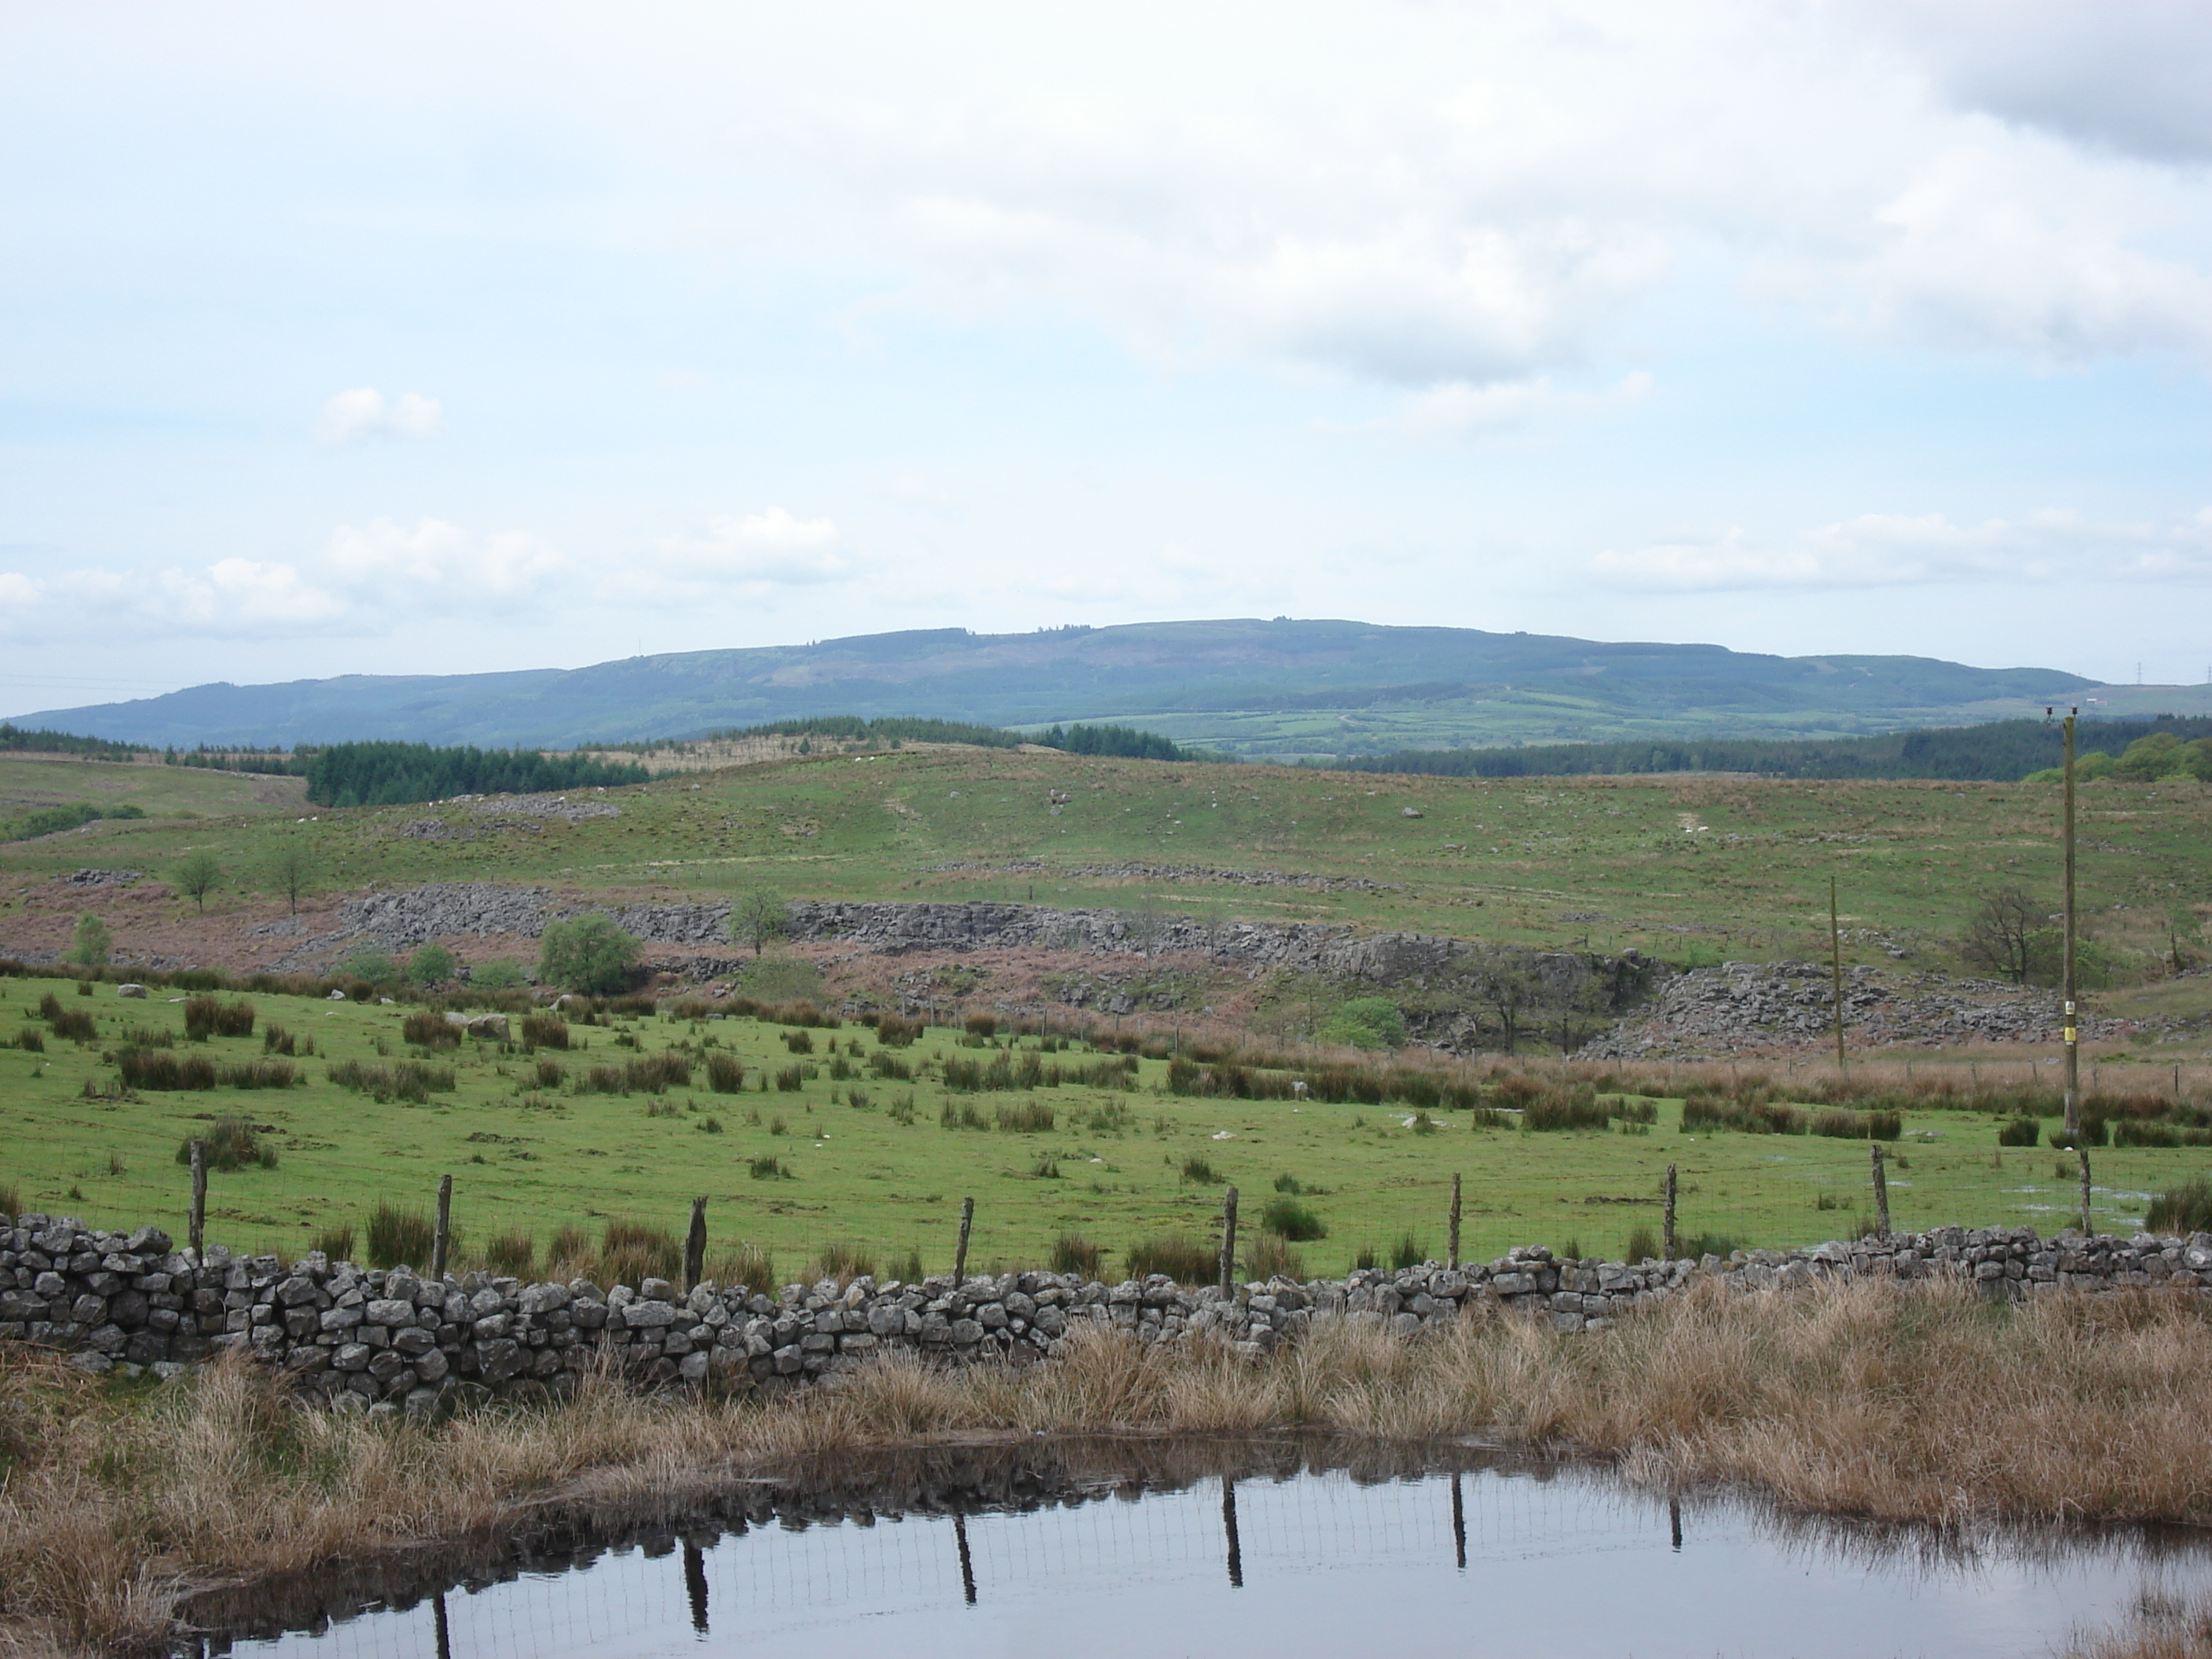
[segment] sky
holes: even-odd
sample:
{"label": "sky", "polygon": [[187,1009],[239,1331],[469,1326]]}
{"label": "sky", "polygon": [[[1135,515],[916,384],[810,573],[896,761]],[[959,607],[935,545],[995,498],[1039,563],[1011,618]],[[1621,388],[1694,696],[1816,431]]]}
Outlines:
{"label": "sky", "polygon": [[2199,685],[2212,666],[2212,9],[2197,0],[1794,0],[1788,3],[1044,3],[154,5],[0,2],[0,712],[62,708],[210,682],[574,665],[631,655],[954,625],[981,630],[1277,614],[1717,644],[1782,653],[1899,653]]}

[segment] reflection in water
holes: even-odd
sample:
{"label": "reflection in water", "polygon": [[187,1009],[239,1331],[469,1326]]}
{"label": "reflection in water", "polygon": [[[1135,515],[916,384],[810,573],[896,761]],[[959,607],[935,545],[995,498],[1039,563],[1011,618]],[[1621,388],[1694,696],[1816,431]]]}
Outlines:
{"label": "reflection in water", "polygon": [[2014,1656],[2057,1649],[2075,1628],[2117,1624],[2138,1603],[2193,1596],[2212,1583],[2212,1547],[2195,1536],[2129,1531],[2026,1534],[1940,1532],[1781,1517],[1737,1499],[1642,1494],[1597,1469],[1443,1448],[1437,1471],[1305,1442],[1186,1446],[1030,1443],[1016,1449],[946,1449],[877,1462],[866,1484],[836,1468],[734,1486],[706,1508],[608,1533],[572,1529],[485,1544],[434,1583],[354,1580],[330,1571],[253,1601],[210,1597],[192,1611],[217,1653],[251,1634],[253,1659],[659,1659],[704,1640],[712,1605],[719,1647],[769,1650],[803,1643],[811,1659],[880,1653],[892,1617],[902,1657],[1015,1650],[1049,1626],[1057,1659],[1110,1659],[1158,1652],[1368,1652],[1386,1620],[1395,1659],[1555,1652],[1700,1659],[1712,1654]]}

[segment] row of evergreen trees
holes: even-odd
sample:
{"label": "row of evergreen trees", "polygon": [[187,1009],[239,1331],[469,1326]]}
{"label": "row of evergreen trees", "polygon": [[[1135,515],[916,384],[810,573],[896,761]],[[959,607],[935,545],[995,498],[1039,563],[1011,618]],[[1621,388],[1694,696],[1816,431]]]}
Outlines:
{"label": "row of evergreen trees", "polygon": [[337,744],[316,751],[306,766],[307,799],[319,805],[338,807],[404,804],[445,799],[460,794],[528,793],[635,784],[649,781],[645,768],[627,763],[611,763],[574,756],[551,757],[530,750],[492,750],[380,741]]}

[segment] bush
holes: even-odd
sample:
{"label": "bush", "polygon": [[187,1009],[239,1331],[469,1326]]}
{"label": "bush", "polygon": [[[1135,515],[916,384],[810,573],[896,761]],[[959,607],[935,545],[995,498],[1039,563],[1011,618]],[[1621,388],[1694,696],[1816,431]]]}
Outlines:
{"label": "bush", "polygon": [[225,1006],[211,994],[191,997],[184,1006],[185,1036],[191,1041],[204,1041],[211,1036],[230,1037],[252,1036],[255,1020],[255,1011],[252,1004],[239,999]]}
{"label": "bush", "polygon": [[536,1256],[534,1237],[529,1229],[516,1227],[494,1236],[487,1241],[484,1249],[486,1263],[495,1274],[526,1278],[531,1273]]}
{"label": "bush", "polygon": [[796,1064],[778,1069],[775,1075],[775,1088],[781,1092],[796,1092],[801,1089],[804,1079],[801,1067]]}
{"label": "bush", "polygon": [[370,1095],[380,1102],[398,1099],[425,1104],[433,1092],[450,1092],[457,1086],[454,1068],[406,1060],[390,1066],[371,1065],[357,1060],[347,1060],[328,1067],[327,1079],[337,1085]]}
{"label": "bush", "polygon": [[605,1224],[599,1266],[600,1277],[609,1285],[625,1284],[635,1288],[647,1277],[674,1280],[681,1274],[682,1251],[673,1232],[638,1222],[611,1218]]}
{"label": "bush", "polygon": [[885,1046],[902,1048],[910,1046],[924,1030],[921,1020],[886,1014],[877,1021],[876,1030],[878,1042]]}
{"label": "bush", "polygon": [[331,1263],[352,1261],[355,1243],[355,1232],[352,1224],[349,1222],[325,1227],[315,1234],[311,1243],[311,1250],[322,1253]]}
{"label": "bush", "polygon": [[1632,1228],[1624,1249],[1623,1262],[1632,1266],[1648,1259],[1657,1259],[1661,1254],[1661,1243],[1653,1229],[1646,1223]]}
{"label": "bush", "polygon": [[44,1034],[35,1026],[25,1025],[19,1030],[15,1039],[15,1046],[25,1052],[41,1053],[45,1051]]}
{"label": "bush", "polygon": [[494,993],[520,989],[528,982],[526,975],[520,964],[508,960],[495,960],[472,968],[468,977],[468,984],[472,990]]}
{"label": "bush", "polygon": [[566,1051],[569,1046],[569,1030],[566,1022],[555,1015],[526,1015],[521,1021],[521,1033],[525,1048],[545,1048]]}
{"label": "bush", "polygon": [[1405,1042],[1408,1033],[1403,1014],[1393,1002],[1383,997],[1365,997],[1346,1001],[1316,1033],[1321,1042],[1348,1044],[1364,1048],[1397,1048]]}
{"label": "bush", "polygon": [[633,977],[641,942],[620,929],[605,915],[589,915],[548,924],[541,933],[539,969],[540,981],[592,994],[610,994],[625,989]]}
{"label": "bush", "polygon": [[996,1127],[1002,1132],[1030,1133],[1051,1132],[1054,1128],[1055,1115],[1053,1107],[1041,1103],[1030,1102],[1015,1106],[1003,1106],[997,1109],[995,1114]]}
{"label": "bush", "polygon": [[843,1284],[862,1276],[872,1276],[874,1270],[872,1254],[866,1246],[848,1242],[832,1242],[822,1244],[806,1270],[814,1283],[825,1279]]}
{"label": "bush", "polygon": [[1428,1259],[1425,1248],[1418,1243],[1413,1235],[1409,1232],[1401,1237],[1393,1247],[1391,1263],[1395,1271],[1420,1266]]}
{"label": "bush", "polygon": [[1522,1127],[1531,1132],[1552,1132],[1606,1129],[1609,1125],[1613,1114],[1591,1090],[1586,1088],[1574,1091],[1548,1091],[1528,1101],[1522,1109]]}
{"label": "bush", "polygon": [[91,913],[84,913],[77,921],[64,961],[83,969],[97,969],[107,966],[112,953],[112,938],[104,920]]}
{"label": "bush", "polygon": [[779,1158],[772,1155],[765,1155],[748,1159],[749,1176],[755,1180],[773,1180],[791,1178],[789,1173]]}
{"label": "bush", "polygon": [[641,1091],[658,1095],[671,1088],[690,1086],[691,1068],[688,1059],[680,1054],[668,1053],[626,1061],[623,1072],[622,1092]]}
{"label": "bush", "polygon": [[743,1089],[746,1073],[745,1066],[735,1055],[717,1052],[706,1056],[706,1071],[708,1087],[714,1092],[727,1094],[740,1092]]}
{"label": "bush", "polygon": [[401,976],[398,965],[388,953],[372,947],[363,947],[349,954],[342,965],[341,971],[369,987],[367,992],[351,992],[354,1000],[368,1000],[378,988],[396,984]]}
{"label": "bush", "polygon": [[59,1038],[87,1043],[97,1041],[97,1025],[94,1017],[90,1012],[70,1010],[58,1012],[49,1017],[48,1024],[53,1035]]}
{"label": "bush", "polygon": [[565,1077],[564,1069],[559,1061],[551,1059],[540,1058],[535,1063],[533,1077],[536,1086],[541,1089],[556,1089],[560,1087]]}
{"label": "bush", "polygon": [[269,1089],[289,1089],[295,1080],[295,1068],[285,1061],[260,1060],[225,1065],[218,1068],[218,1079],[222,1085],[244,1090]]}
{"label": "bush", "polygon": [[1139,1241],[1125,1253],[1126,1271],[1130,1278],[1139,1279],[1161,1273],[1181,1285],[1195,1286],[1218,1282],[1219,1250],[1182,1235],[1164,1235]]}
{"label": "bush", "polygon": [[428,1048],[439,1049],[458,1048],[463,1029],[448,1022],[440,1012],[426,1010],[409,1014],[403,1022],[402,1035],[405,1042]]}
{"label": "bush", "polygon": [[2050,1128],[2047,1139],[2049,1146],[2058,1149],[2075,1150],[2083,1147],[2101,1147],[2107,1144],[2109,1127],[2106,1119],[2083,1116],[2079,1133],[2069,1134],[2061,1124]]}
{"label": "bush", "polygon": [[[208,1169],[230,1172],[246,1167],[276,1168],[278,1160],[276,1148],[256,1142],[254,1126],[234,1116],[217,1120],[204,1138]],[[179,1164],[189,1164],[193,1136],[179,1143],[175,1161]]]}
{"label": "bush", "polygon": [[751,1291],[763,1291],[775,1285],[774,1257],[768,1248],[742,1242],[717,1251],[707,1262],[707,1275],[725,1290],[738,1286]]}
{"label": "bush", "polygon": [[458,977],[459,965],[451,951],[440,944],[425,944],[413,954],[407,965],[407,978],[417,987],[425,988],[453,981]]}
{"label": "bush", "polygon": [[2148,1207],[2145,1226],[2152,1232],[2184,1235],[2203,1231],[2212,1231],[2212,1180],[2197,1176],[2154,1196]]}
{"label": "bush", "polygon": [[434,1247],[434,1226],[430,1218],[418,1212],[403,1210],[386,1200],[380,1200],[369,1214],[367,1232],[368,1266],[387,1269],[404,1265],[428,1271]]}
{"label": "bush", "polygon": [[1049,1267],[1054,1272],[1065,1274],[1079,1274],[1087,1282],[1098,1281],[1103,1269],[1103,1250],[1078,1230],[1060,1232],[1054,1241],[1049,1258]]}
{"label": "bush", "polygon": [[1802,1134],[1808,1131],[1809,1121],[1804,1111],[1771,1100],[1764,1087],[1756,1085],[1731,1096],[1693,1087],[1686,1093],[1680,1125],[1685,1133],[1698,1129],[1723,1129],[1749,1133]]}
{"label": "bush", "polygon": [[217,1077],[213,1061],[195,1056],[180,1059],[167,1050],[125,1048],[118,1054],[118,1063],[123,1083],[129,1088],[161,1091],[213,1089]]}
{"label": "bush", "polygon": [[1224,1184],[1223,1176],[1205,1156],[1194,1154],[1186,1158],[1180,1166],[1181,1179],[1202,1185],[1210,1186]]}
{"label": "bush", "polygon": [[980,1037],[988,1040],[994,1037],[999,1024],[995,1016],[979,1014],[968,1016],[963,1022],[963,1030],[969,1036]]}
{"label": "bush", "polygon": [[784,1045],[792,1054],[810,1055],[815,1051],[810,1031],[805,1029],[786,1030],[782,1038]]}
{"label": "bush", "polygon": [[[297,1052],[295,1038],[284,1026],[272,1023],[263,1028],[264,1053],[293,1057]],[[307,1051],[312,1054],[312,1046]]]}
{"label": "bush", "polygon": [[1320,1218],[1291,1196],[1279,1195],[1268,1200],[1261,1212],[1261,1230],[1290,1242],[1313,1242],[1328,1237],[1328,1229]]}
{"label": "bush", "polygon": [[1243,1267],[1248,1279],[1266,1280],[1279,1277],[1301,1281],[1306,1277],[1304,1258],[1274,1234],[1262,1233],[1251,1239],[1244,1253]]}
{"label": "bush", "polygon": [[2018,1117],[2000,1127],[1997,1132],[1997,1142],[2001,1147],[2035,1146],[2041,1135],[2041,1123],[2033,1117]]}

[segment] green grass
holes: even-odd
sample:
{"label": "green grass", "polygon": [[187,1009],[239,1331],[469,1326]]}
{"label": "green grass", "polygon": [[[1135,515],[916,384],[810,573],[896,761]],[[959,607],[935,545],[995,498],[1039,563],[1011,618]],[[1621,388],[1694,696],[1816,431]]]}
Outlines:
{"label": "green grass", "polygon": [[[210,915],[270,914],[270,865],[281,837],[305,844],[319,890],[471,879],[526,880],[615,896],[726,896],[761,886],[791,897],[1017,900],[1146,908],[1212,917],[1340,922],[1534,944],[1638,948],[1674,962],[1826,954],[1827,878],[1838,878],[1850,959],[1885,963],[1885,939],[1942,966],[1978,893],[2007,880],[2056,897],[2057,792],[2045,786],[1769,782],[1733,779],[1448,780],[1106,760],[1048,753],[941,750],[830,756],[690,775],[592,797],[620,805],[621,817],[569,823],[537,819],[453,842],[401,836],[409,820],[443,817],[459,828],[484,827],[469,807],[413,806],[298,814],[240,804],[256,781],[184,769],[0,760],[0,787],[15,794],[16,769],[127,775],[118,797],[166,811],[141,785],[231,791],[231,817],[98,823],[83,832],[0,850],[0,938],[33,884],[87,863],[167,870],[187,848],[208,850],[248,889],[213,894]],[[2098,783],[2082,791],[2081,895],[2091,933],[2129,962],[2164,949],[2166,915],[2212,884],[2212,787]],[[1377,887],[1335,890],[1079,875],[1081,866],[1133,862],[1354,878]]]}
{"label": "green grass", "polygon": [[[1136,1094],[1069,1087],[1027,1094],[948,1095],[936,1079],[944,1060],[975,1055],[934,1029],[902,1054],[925,1066],[909,1115],[882,1109],[890,1090],[870,1087],[870,1109],[855,1109],[826,1069],[791,1092],[758,1091],[785,1053],[780,1028],[739,1018],[684,1024],[661,1015],[571,1029],[564,1085],[538,1087],[536,1058],[471,1041],[436,1061],[453,1067],[454,1086],[417,1104],[345,1090],[325,1080],[331,1064],[404,1062],[403,1009],[254,995],[259,1018],[314,1039],[315,1056],[295,1061],[306,1084],[288,1090],[146,1091],[135,1100],[86,1096],[117,1083],[111,1054],[128,1027],[169,1030],[178,1048],[230,1067],[261,1056],[260,1036],[184,1041],[180,1003],[121,1001],[102,986],[92,1043],[49,1038],[44,1054],[0,1048],[1,1185],[18,1188],[24,1207],[76,1213],[98,1224],[182,1226],[189,1182],[175,1149],[225,1117],[244,1120],[278,1161],[211,1174],[210,1234],[237,1248],[298,1255],[324,1231],[350,1225],[364,1237],[376,1204],[427,1212],[441,1173],[455,1176],[455,1219],[467,1242],[533,1235],[542,1261],[555,1228],[629,1218],[682,1232],[691,1196],[705,1194],[714,1248],[744,1240],[794,1265],[835,1240],[946,1270],[963,1195],[978,1203],[973,1261],[1042,1264],[1069,1232],[1104,1248],[1109,1273],[1140,1238],[1213,1236],[1221,1192],[1184,1178],[1192,1160],[1243,1189],[1255,1236],[1280,1171],[1297,1170],[1300,1206],[1328,1231],[1300,1249],[1310,1272],[1340,1272],[1364,1248],[1389,1261],[1407,1237],[1440,1254],[1452,1171],[1465,1176],[1464,1255],[1487,1259],[1513,1244],[1578,1240],[1591,1251],[1617,1255],[1636,1226],[1656,1227],[1664,1166],[1680,1165],[1681,1230],[1778,1247],[1835,1237],[1871,1209],[1865,1144],[1818,1137],[1680,1133],[1680,1102],[1663,1101],[1650,1133],[1469,1129],[1467,1112],[1431,1111],[1432,1133],[1408,1127],[1411,1109],[1179,1097],[1164,1093],[1165,1064],[1144,1062]],[[2049,1149],[1998,1150],[1996,1117],[1965,1112],[1911,1113],[1891,1158],[1890,1192],[1897,1225],[2064,1224],[2074,1194]],[[2100,1223],[2124,1229],[2140,1219],[2149,1195],[2203,1170],[2205,1152],[2129,1147],[2095,1153]],[[627,1095],[571,1092],[592,1064],[649,1059],[678,1048],[695,1062],[695,1088]],[[0,979],[0,1033],[33,1020],[50,979]],[[744,1093],[709,1093],[697,1058],[707,1041],[747,1063]],[[997,1106],[1052,1106],[1053,1130],[1008,1133],[991,1121]],[[946,1101],[981,1108],[980,1127],[940,1127]],[[850,1024],[824,1036],[872,1050],[873,1035]]]}

